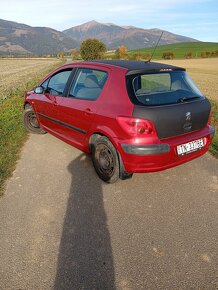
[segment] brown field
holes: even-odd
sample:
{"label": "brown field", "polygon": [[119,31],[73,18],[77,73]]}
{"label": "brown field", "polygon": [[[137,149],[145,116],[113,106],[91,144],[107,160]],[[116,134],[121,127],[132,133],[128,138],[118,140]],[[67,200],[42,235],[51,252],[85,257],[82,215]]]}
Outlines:
{"label": "brown field", "polygon": [[212,58],[208,59],[189,59],[177,60],[161,61],[162,63],[166,63],[186,68],[189,73],[200,89],[204,95],[212,99],[214,99],[218,100],[218,58]]}
{"label": "brown field", "polygon": [[12,90],[36,79],[40,74],[47,73],[48,69],[54,66],[59,64],[60,60],[56,59],[39,59],[0,59],[0,100],[6,98],[7,94]]}
{"label": "brown field", "polygon": [[[59,63],[60,60],[56,59],[0,59],[0,99],[3,99],[11,89],[15,89],[17,87],[37,78],[37,76],[43,73],[47,74],[47,69],[52,66]],[[189,59],[177,60],[161,61],[161,62],[179,66],[185,67],[200,89],[205,95],[212,99],[218,99],[218,58],[212,58],[208,59]]]}

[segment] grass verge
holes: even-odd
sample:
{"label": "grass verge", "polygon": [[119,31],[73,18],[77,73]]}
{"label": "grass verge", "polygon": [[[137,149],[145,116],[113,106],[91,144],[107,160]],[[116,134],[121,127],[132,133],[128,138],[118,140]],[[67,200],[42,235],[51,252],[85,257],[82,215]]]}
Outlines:
{"label": "grass verge", "polygon": [[8,93],[7,99],[1,102],[0,107],[0,195],[2,195],[4,189],[4,185],[7,178],[11,176],[15,167],[17,159],[18,160],[23,144],[27,140],[28,136],[27,132],[24,129],[22,123],[23,104],[24,96],[25,92],[29,90],[36,85],[43,76],[50,71],[61,64],[61,62],[51,67],[42,74],[38,75],[35,80],[29,82],[24,86],[19,87],[15,89]]}
{"label": "grass verge", "polygon": [[23,128],[21,120],[22,112],[23,99],[19,96],[14,96],[6,101],[1,105],[0,112],[0,134],[1,138],[0,143],[0,196],[3,191],[3,186],[6,179],[10,177],[15,167],[16,162],[19,156],[22,146],[27,138],[27,134]]}
{"label": "grass verge", "polygon": [[218,102],[215,100],[210,100],[212,107],[212,125],[214,126],[216,133],[215,131],[215,135],[213,139],[212,145],[210,147],[210,151],[214,156],[218,158]]}

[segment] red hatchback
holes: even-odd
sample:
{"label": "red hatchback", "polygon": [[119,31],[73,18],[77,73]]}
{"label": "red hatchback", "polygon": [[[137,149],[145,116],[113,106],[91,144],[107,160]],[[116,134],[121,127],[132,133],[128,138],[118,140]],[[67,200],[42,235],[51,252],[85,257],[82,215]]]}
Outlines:
{"label": "red hatchback", "polygon": [[210,115],[211,107],[209,102],[196,86],[183,68],[152,62],[111,60],[106,61],[100,61],[73,63],[62,66],[42,80],[39,85],[25,96],[23,120],[27,130],[34,133],[43,133],[48,132],[87,153],[91,153],[92,159],[96,172],[103,181],[110,183],[114,182],[119,178],[124,179],[132,176],[133,172],[149,172],[163,170],[186,162],[206,153],[213,137],[214,131],[210,124]]}

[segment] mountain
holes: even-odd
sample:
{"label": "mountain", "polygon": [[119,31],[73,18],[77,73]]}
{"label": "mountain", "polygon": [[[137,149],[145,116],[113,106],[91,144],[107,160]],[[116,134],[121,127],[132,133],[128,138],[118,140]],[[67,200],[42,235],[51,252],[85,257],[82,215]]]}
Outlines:
{"label": "mountain", "polygon": [[[115,49],[121,44],[125,45],[129,49],[136,49],[144,47],[154,46],[158,39],[161,34],[162,30],[158,29],[145,29],[139,28],[132,26],[119,26],[112,23],[100,23],[94,20],[72,28],[62,31],[67,35],[80,42],[88,38],[96,38],[105,43],[108,49]],[[171,44],[181,42],[193,42],[197,40],[183,36],[174,34],[165,30],[159,44]]]}
{"label": "mountain", "polygon": [[65,51],[70,50],[74,48],[79,47],[79,43],[75,40],[63,33],[50,28],[42,27],[32,27],[27,25],[5,20],[0,20],[0,55],[8,54],[23,55],[34,55],[55,54],[63,50]]}
{"label": "mountain", "polygon": [[[61,51],[70,51],[75,48],[79,48],[81,42],[87,38],[96,38],[104,42],[108,49],[116,49],[119,45],[124,44],[129,49],[135,49],[152,46],[156,44],[162,30],[158,29],[144,29],[131,26],[119,26],[112,23],[100,23],[94,20],[78,26],[73,27],[62,32],[46,27],[32,27],[27,25],[0,19],[0,55],[36,55],[55,54]],[[171,44],[181,42],[192,42],[197,40],[164,31],[164,33],[159,44]]]}

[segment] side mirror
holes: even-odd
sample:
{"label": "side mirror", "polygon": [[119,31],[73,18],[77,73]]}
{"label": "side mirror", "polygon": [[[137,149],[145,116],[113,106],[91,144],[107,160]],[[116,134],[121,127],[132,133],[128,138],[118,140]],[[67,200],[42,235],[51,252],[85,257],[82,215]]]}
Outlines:
{"label": "side mirror", "polygon": [[42,94],[43,92],[43,87],[41,86],[35,88],[35,93],[38,94]]}

